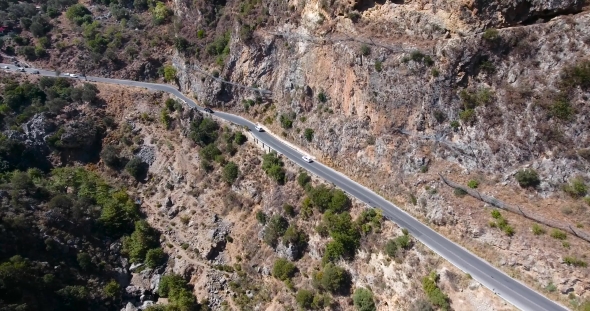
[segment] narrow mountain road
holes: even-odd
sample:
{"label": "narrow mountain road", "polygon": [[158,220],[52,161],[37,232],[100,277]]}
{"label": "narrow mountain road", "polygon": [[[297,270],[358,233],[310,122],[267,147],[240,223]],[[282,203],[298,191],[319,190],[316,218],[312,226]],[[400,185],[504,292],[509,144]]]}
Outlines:
{"label": "narrow mountain road", "polygon": [[[418,240],[457,267],[498,295],[521,310],[536,311],[568,310],[568,309],[549,299],[509,276],[459,245],[447,239],[419,221],[401,209],[367,188],[357,183],[346,176],[318,162],[307,163],[302,158],[303,154],[294,150],[277,138],[265,132],[259,132],[255,130],[255,123],[235,115],[222,112],[214,112],[215,116],[248,128],[257,139],[312,173],[332,183],[346,192],[373,207],[383,210],[384,216],[407,230]],[[98,82],[139,87],[168,92],[183,100],[191,107],[203,112],[203,107],[198,107],[195,102],[170,85],[95,77],[87,77],[88,82]],[[55,72],[46,70],[27,68],[25,73],[33,73],[34,70],[38,70],[40,75],[56,77]],[[9,64],[0,64],[0,67],[8,66],[10,71],[15,71],[16,67]]]}

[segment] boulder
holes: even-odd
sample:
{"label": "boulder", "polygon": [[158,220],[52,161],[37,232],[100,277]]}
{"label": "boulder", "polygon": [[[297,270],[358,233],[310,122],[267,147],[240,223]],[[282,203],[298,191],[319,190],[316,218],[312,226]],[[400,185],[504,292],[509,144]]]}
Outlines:
{"label": "boulder", "polygon": [[120,311],[138,311],[138,308],[133,305],[133,303],[129,302],[128,302],[125,307]]}
{"label": "boulder", "polygon": [[60,138],[62,148],[69,148],[73,149],[82,148],[86,148],[94,145],[96,141],[97,137],[98,130],[94,124],[91,120],[83,120],[81,121],[73,122],[64,127],[64,131]]}
{"label": "boulder", "polygon": [[279,243],[276,248],[276,250],[277,254],[281,257],[283,257],[291,261],[297,260],[299,257],[299,250],[297,246],[293,244],[289,243],[287,246],[282,243]]}
{"label": "boulder", "polygon": [[26,144],[32,146],[46,146],[45,140],[49,133],[53,132],[57,126],[53,123],[47,114],[43,113],[39,113],[34,116],[28,121],[22,125],[24,136],[26,140]]}
{"label": "boulder", "polygon": [[151,277],[150,282],[150,290],[154,293],[156,293],[159,287],[160,282],[162,275],[160,274],[155,274]]}
{"label": "boulder", "polygon": [[155,161],[156,157],[156,151],[154,147],[150,146],[142,145],[139,150],[135,155],[138,158],[142,160],[142,162],[146,163],[151,166]]}

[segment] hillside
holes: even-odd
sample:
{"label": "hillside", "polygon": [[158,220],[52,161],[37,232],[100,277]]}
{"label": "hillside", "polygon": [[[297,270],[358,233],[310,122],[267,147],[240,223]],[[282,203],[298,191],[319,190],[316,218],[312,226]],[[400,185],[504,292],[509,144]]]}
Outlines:
{"label": "hillside", "polygon": [[[132,2],[38,3],[0,2],[0,19],[12,34],[3,37],[0,46],[5,61],[13,55],[29,65],[103,76],[172,83],[203,105],[239,114],[266,125],[270,130],[394,202],[435,229],[531,287],[570,308],[583,309],[590,298],[588,266],[590,154],[588,128],[589,16],[582,1],[537,2],[309,1],[176,1],[167,3],[139,0]],[[390,257],[385,253],[388,239],[405,239],[399,227],[366,214],[363,205],[322,186],[321,179],[298,185],[299,170],[286,161],[270,158],[248,142],[240,146],[235,140],[239,129],[227,124],[212,125],[208,119],[169,101],[165,109],[166,95],[112,87],[87,85],[72,93],[54,90],[40,97],[3,92],[3,135],[18,137],[43,110],[57,115],[48,133],[78,129],[100,138],[66,138],[66,148],[52,145],[42,148],[47,161],[25,153],[22,158],[7,154],[4,172],[38,167],[51,180],[50,168],[85,164],[138,200],[149,224],[162,233],[161,244],[170,257],[166,271],[182,274],[194,286],[198,301],[207,298],[212,309],[295,308],[298,292],[311,289],[318,309],[321,298],[332,296],[333,308],[354,309],[355,289],[368,288],[379,310],[408,309],[415,304],[444,306],[441,300],[427,296],[421,280],[434,270],[440,274],[438,282],[455,310],[471,310],[472,294],[492,309],[506,308],[499,301],[417,243]],[[89,103],[93,93],[119,126],[68,125],[68,120],[80,116],[98,121],[103,110],[72,109],[69,101]],[[286,256],[300,238],[306,241],[299,258],[291,258],[299,272],[273,281],[272,268],[277,255]],[[341,292],[328,290],[317,277],[331,261],[348,272],[350,287]],[[138,170],[149,168],[137,183],[123,168],[137,154],[143,161]],[[268,226],[272,218],[281,229],[272,243],[264,242]],[[30,198],[38,205],[48,204],[52,196]],[[338,220],[348,230],[344,236],[332,228]],[[341,200],[346,208],[329,209],[331,200]],[[143,272],[142,282],[152,281],[155,272]],[[35,182],[36,186],[58,194],[52,186]],[[114,163],[99,156],[106,148]],[[293,243],[285,243],[285,230]]]}

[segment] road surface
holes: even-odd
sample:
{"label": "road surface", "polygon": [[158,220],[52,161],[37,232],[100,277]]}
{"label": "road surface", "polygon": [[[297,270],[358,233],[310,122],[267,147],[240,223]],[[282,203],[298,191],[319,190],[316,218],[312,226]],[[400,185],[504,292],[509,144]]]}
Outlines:
{"label": "road surface", "polygon": [[[310,172],[330,182],[355,197],[373,207],[382,209],[384,216],[407,230],[418,240],[477,281],[519,309],[529,311],[538,311],[569,310],[547,298],[497,269],[459,245],[447,239],[377,194],[340,173],[318,162],[307,163],[302,158],[302,154],[289,147],[276,137],[265,132],[259,132],[255,130],[255,123],[238,116],[222,112],[214,112],[215,116],[240,125],[248,127],[254,136],[262,142]],[[203,107],[198,107],[195,102],[170,85],[124,80],[95,77],[87,77],[88,81],[139,87],[168,92],[185,101],[187,105],[203,112]],[[38,70],[40,75],[56,77],[55,71],[26,68],[26,72],[31,74],[34,70]],[[0,64],[0,67],[9,66],[9,71],[15,71],[16,66],[8,64]]]}

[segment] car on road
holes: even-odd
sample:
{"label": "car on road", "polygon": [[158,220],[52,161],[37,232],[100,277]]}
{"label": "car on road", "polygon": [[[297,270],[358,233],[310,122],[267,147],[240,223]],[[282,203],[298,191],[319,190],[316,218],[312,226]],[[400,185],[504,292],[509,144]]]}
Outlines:
{"label": "car on road", "polygon": [[9,69],[9,67],[7,66],[2,66],[2,69]]}
{"label": "car on road", "polygon": [[308,163],[314,162],[313,161],[313,160],[310,156],[306,155],[304,155],[303,154],[302,159]]}
{"label": "car on road", "polygon": [[41,73],[37,70],[33,70],[32,73],[35,74],[39,74]]}
{"label": "car on road", "polygon": [[16,70],[20,72],[25,72],[25,69],[21,67],[20,67]]}
{"label": "car on road", "polygon": [[261,125],[257,124],[256,123],[255,128],[258,132],[263,132],[264,130]]}
{"label": "car on road", "polygon": [[77,78],[79,76],[75,74],[70,74],[69,76],[73,78]]}
{"label": "car on road", "polygon": [[62,73],[62,75],[66,76],[70,76],[70,74],[68,73]]}
{"label": "car on road", "polygon": [[208,113],[213,113],[215,112],[211,109],[207,107],[208,108],[204,108],[204,111]]}

